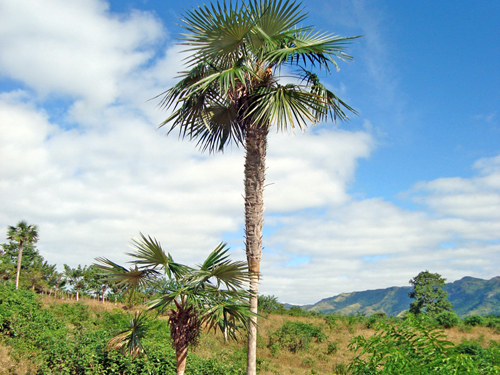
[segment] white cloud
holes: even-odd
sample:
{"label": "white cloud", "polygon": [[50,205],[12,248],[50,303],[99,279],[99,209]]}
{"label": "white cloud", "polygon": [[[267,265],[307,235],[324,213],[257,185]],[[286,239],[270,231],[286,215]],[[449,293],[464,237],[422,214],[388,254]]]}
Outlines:
{"label": "white cloud", "polygon": [[150,13],[136,11],[124,16],[110,15],[107,2],[97,0],[82,1],[68,0],[57,0],[47,1],[27,0],[25,1],[2,1],[2,11],[0,17],[0,70],[4,76],[21,81],[42,95],[53,93],[83,98],[93,105],[104,105],[114,102],[120,93],[120,81],[154,56],[154,47],[162,35],[162,24]]}

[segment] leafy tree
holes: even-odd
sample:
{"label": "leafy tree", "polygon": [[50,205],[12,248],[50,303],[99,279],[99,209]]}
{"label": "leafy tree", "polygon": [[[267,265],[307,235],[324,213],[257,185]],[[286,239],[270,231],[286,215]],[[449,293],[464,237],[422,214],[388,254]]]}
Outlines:
{"label": "leafy tree", "polygon": [[267,313],[267,314],[278,311],[283,310],[284,310],[284,305],[279,303],[277,298],[273,295],[260,295],[258,298],[258,303],[261,313]]}
{"label": "leafy tree", "polygon": [[86,285],[88,290],[96,296],[98,300],[101,295],[103,304],[104,302],[104,296],[106,292],[109,287],[109,283],[105,279],[101,273],[100,269],[95,265],[91,265],[85,270],[84,277],[86,281]]}
{"label": "leafy tree", "polygon": [[430,273],[428,270],[421,272],[414,278],[410,280],[410,284],[413,286],[413,290],[409,294],[410,298],[415,299],[410,305],[410,312],[416,315],[423,313],[431,317],[434,317],[444,311],[451,311],[453,306],[447,299],[447,292],[442,289],[446,280],[436,273]]}
{"label": "leafy tree", "polygon": [[[127,269],[105,258],[96,258],[99,267],[110,282],[126,286],[133,290],[144,287],[154,282],[161,276],[166,279],[157,298],[150,302],[150,309],[156,309],[168,315],[172,342],[176,352],[177,374],[184,374],[189,344],[196,344],[202,325],[214,330],[220,329],[225,338],[236,338],[237,330],[242,327],[248,328],[249,309],[247,301],[249,294],[243,289],[249,280],[248,268],[244,262],[234,262],[229,259],[228,250],[225,244],[219,244],[199,267],[195,269],[175,262],[170,254],[166,254],[156,240],[141,234],[141,240],[133,240],[136,251],[130,254],[134,259],[132,268]],[[137,355],[141,353],[140,339],[145,334],[145,323],[143,315],[136,315],[130,322],[130,328],[122,332],[114,339],[109,342],[110,347],[127,349],[130,354]]]}
{"label": "leafy tree", "polygon": [[[163,98],[160,104],[163,108],[174,108],[173,113],[160,126],[171,124],[170,131],[178,127],[181,136],[196,139],[201,149],[211,152],[222,151],[231,143],[244,146],[246,152],[244,168],[245,234],[246,255],[251,276],[251,310],[257,314],[258,283],[262,248],[263,199],[267,137],[272,125],[282,131],[298,128],[302,130],[313,124],[329,119],[347,120],[346,111],[356,112],[324,86],[317,75],[310,69],[317,68],[330,72],[331,67],[339,68],[335,59],[352,60],[351,56],[344,53],[346,46],[354,37],[342,37],[318,31],[312,26],[299,26],[306,18],[306,13],[297,2],[290,0],[248,0],[240,2],[225,2],[210,6],[204,5],[186,12],[182,26],[188,31],[180,41],[192,55],[187,61],[188,69],[176,85],[163,93]],[[256,317],[250,324],[247,374],[256,374],[256,344],[257,336]],[[295,83],[280,83],[282,73],[297,78]],[[295,74],[288,67],[296,68]]]}
{"label": "leafy tree", "polygon": [[64,265],[64,276],[66,283],[72,287],[76,292],[76,301],[79,301],[79,295],[80,291],[84,290],[86,286],[86,281],[84,277],[85,273],[87,269],[87,266],[81,267],[81,265],[74,269],[65,264]]}
{"label": "leafy tree", "polygon": [[19,245],[18,252],[17,266],[16,277],[16,289],[18,289],[22,260],[23,248],[25,244],[31,245],[38,241],[38,227],[35,225],[28,225],[26,221],[21,221],[15,226],[9,226],[7,230],[7,239],[18,244]]}

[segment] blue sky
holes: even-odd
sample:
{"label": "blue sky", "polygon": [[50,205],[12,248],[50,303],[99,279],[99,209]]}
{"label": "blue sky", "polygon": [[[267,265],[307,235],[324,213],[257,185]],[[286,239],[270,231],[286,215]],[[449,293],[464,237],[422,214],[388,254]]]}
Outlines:
{"label": "blue sky", "polygon": [[[340,64],[341,71],[321,76],[331,89],[361,113],[346,124],[322,124],[301,134],[272,134],[269,139],[265,229],[261,292],[275,295],[283,302],[306,304],[343,292],[404,285],[421,270],[437,271],[451,282],[466,275],[489,279],[498,275],[500,246],[500,86],[498,36],[500,29],[500,4],[496,1],[460,2],[342,1],[303,1],[309,16],[306,23],[343,36],[364,35],[349,47],[355,62]],[[64,0],[15,2],[0,0],[0,213],[0,232],[23,219],[40,226],[39,250],[51,264],[91,264],[97,255],[124,262],[130,238],[142,232],[158,238],[175,259],[192,264],[199,262],[220,241],[229,241],[235,258],[243,259],[243,153],[235,147],[220,155],[201,154],[192,144],[155,128],[169,114],[159,110],[151,99],[175,83],[177,72],[183,69],[181,48],[175,44],[183,11],[202,2],[144,1]]]}

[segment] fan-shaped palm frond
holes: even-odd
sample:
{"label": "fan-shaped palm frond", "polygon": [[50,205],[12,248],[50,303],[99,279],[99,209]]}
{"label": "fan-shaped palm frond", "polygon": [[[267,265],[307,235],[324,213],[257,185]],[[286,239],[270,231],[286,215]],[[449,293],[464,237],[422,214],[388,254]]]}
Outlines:
{"label": "fan-shaped palm frond", "polygon": [[113,338],[108,341],[107,348],[109,350],[113,349],[128,353],[133,357],[141,356],[145,354],[141,341],[145,336],[147,329],[146,317],[141,311],[130,317],[129,327],[125,330],[120,332]]}
{"label": "fan-shaped palm frond", "polygon": [[223,334],[226,341],[229,338],[237,340],[237,333],[240,327],[248,330],[249,318],[256,314],[251,313],[246,304],[235,302],[234,300],[222,299],[213,304],[201,315],[201,321],[207,326],[208,330],[212,330],[216,331],[219,329]]}
{"label": "fan-shaped palm frond", "polygon": [[124,286],[133,291],[140,289],[146,288],[159,273],[153,269],[140,269],[136,266],[132,268],[127,269],[103,257],[99,257],[95,259],[100,263],[96,264],[105,280],[118,286]]}
{"label": "fan-shaped palm frond", "polygon": [[159,242],[155,239],[153,239],[149,236],[147,237],[140,233],[141,239],[132,239],[132,242],[136,251],[135,253],[126,253],[136,259],[132,262],[142,270],[148,269],[149,271],[158,269],[163,269],[169,278],[173,275],[177,279],[187,272],[188,268],[181,264],[174,262],[170,254],[166,254],[163,250]]}

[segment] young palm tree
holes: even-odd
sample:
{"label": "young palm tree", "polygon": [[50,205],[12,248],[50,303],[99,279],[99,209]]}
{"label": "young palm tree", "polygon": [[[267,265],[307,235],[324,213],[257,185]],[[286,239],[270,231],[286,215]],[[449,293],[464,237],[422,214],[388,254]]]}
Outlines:
{"label": "young palm tree", "polygon": [[[302,130],[310,125],[329,119],[347,120],[346,111],[357,113],[322,84],[311,68],[318,68],[329,72],[332,67],[338,68],[335,58],[351,61],[352,57],[344,53],[347,44],[356,37],[342,37],[318,31],[309,26],[300,26],[307,16],[300,4],[290,0],[247,0],[240,2],[220,3],[198,7],[187,12],[182,25],[186,31],[181,41],[192,55],[187,59],[188,71],[182,72],[180,81],[172,88],[159,95],[164,97],[159,105],[164,108],[173,108],[173,113],[160,126],[170,124],[170,131],[178,128],[181,136],[196,139],[201,149],[211,152],[222,151],[229,144],[243,145],[246,151],[244,170],[245,208],[245,241],[248,264],[252,275],[251,290],[253,294],[250,304],[253,312],[257,313],[258,282],[262,247],[263,208],[263,198],[267,136],[272,126],[282,131],[298,128]],[[247,374],[256,374],[256,318],[253,318],[249,335],[248,361]],[[281,73],[295,78],[295,83],[280,84]]]}
{"label": "young palm tree", "polygon": [[[96,258],[99,267],[108,281],[119,286],[124,286],[133,290],[154,285],[159,297],[150,302],[150,309],[157,309],[168,314],[172,342],[176,352],[177,366],[177,374],[184,374],[189,345],[195,343],[203,326],[215,330],[220,329],[225,338],[235,338],[238,328],[248,328],[248,322],[251,315],[248,305],[248,292],[244,289],[250,280],[246,263],[229,261],[228,250],[225,244],[219,244],[198,268],[193,268],[174,262],[170,254],[166,254],[156,240],[141,234],[141,240],[132,240],[136,251],[128,254],[135,258],[132,269],[127,269],[105,258]],[[108,343],[108,347],[125,349],[132,355],[139,355],[143,350],[140,344],[140,339],[144,334],[144,316],[136,315],[131,321],[129,329],[122,332]]]}
{"label": "young palm tree", "polygon": [[38,227],[35,225],[28,225],[26,221],[21,221],[15,226],[9,226],[7,232],[7,238],[9,241],[16,242],[19,246],[17,263],[16,284],[16,289],[18,289],[21,269],[23,248],[26,243],[30,245],[36,243],[38,240]]}

